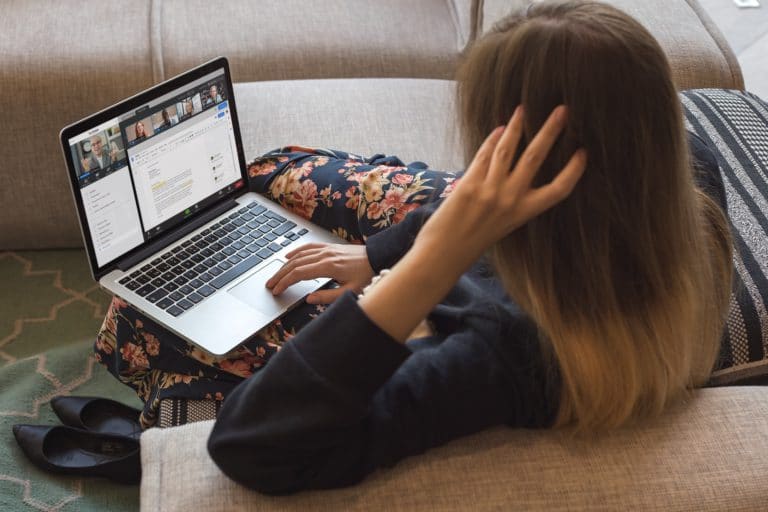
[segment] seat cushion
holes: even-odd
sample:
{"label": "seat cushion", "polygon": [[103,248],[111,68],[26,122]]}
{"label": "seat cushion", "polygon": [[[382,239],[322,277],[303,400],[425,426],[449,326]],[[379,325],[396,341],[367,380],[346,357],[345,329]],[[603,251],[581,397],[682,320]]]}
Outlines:
{"label": "seat cushion", "polygon": [[142,472],[141,511],[232,510],[317,512],[322,511],[394,510],[431,511],[545,510],[550,511],[581,510],[747,511],[764,510],[768,471],[768,395],[761,387],[732,387],[700,390],[689,401],[646,423],[617,431],[594,441],[573,439],[563,432],[553,431],[514,430],[500,427],[452,442],[440,448],[402,461],[393,468],[380,470],[356,486],[339,490],[306,492],[286,497],[267,497],[244,488],[227,478],[210,459],[205,445],[214,421],[199,422],[169,429],[151,429],[141,436]]}
{"label": "seat cushion", "polygon": [[426,162],[432,168],[448,170],[461,170],[463,166],[457,135],[454,105],[455,83],[451,81],[423,79],[343,79],[333,80],[279,81],[236,84],[235,91],[246,159],[251,159],[270,150],[287,145],[334,148],[362,155],[381,153],[396,155],[406,162],[417,160]]}

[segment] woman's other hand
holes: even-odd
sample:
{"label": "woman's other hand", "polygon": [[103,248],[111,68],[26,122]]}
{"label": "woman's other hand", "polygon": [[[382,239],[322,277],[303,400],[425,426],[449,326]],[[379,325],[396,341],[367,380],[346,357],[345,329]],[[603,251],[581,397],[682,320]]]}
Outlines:
{"label": "woman's other hand", "polygon": [[324,277],[332,278],[342,286],[335,289],[319,290],[307,296],[307,302],[311,304],[327,304],[333,302],[347,290],[359,293],[371,280],[374,274],[369,262],[365,246],[361,245],[310,243],[297,248],[286,255],[287,262],[266,284],[274,295],[278,295],[290,286],[300,281]]}

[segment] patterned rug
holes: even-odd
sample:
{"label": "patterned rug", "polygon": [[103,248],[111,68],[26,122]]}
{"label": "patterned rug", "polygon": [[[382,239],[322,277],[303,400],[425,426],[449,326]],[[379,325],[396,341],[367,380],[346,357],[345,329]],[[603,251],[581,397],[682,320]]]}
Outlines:
{"label": "patterned rug", "polygon": [[0,440],[0,511],[126,511],[139,509],[139,487],[116,484],[102,478],[79,478],[55,475],[39,470],[27,461],[14,439],[11,428],[15,423],[52,424],[60,423],[48,404],[52,397],[63,395],[89,395],[109,397],[139,408],[140,402],[134,393],[115,379],[91,357],[91,346],[110,298],[99,289],[89,274],[85,253],[79,249],[52,251],[0,252],[0,281],[4,287],[0,298]]}

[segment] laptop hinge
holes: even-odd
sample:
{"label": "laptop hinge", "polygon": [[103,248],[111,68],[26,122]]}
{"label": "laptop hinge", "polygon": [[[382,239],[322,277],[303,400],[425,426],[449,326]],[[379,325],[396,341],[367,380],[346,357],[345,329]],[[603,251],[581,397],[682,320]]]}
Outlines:
{"label": "laptop hinge", "polygon": [[180,239],[200,227],[209,222],[214,218],[231,209],[238,204],[233,198],[223,203],[202,214],[197,218],[184,223],[179,227],[170,233],[163,235],[143,249],[132,255],[118,262],[117,266],[120,270],[125,271],[139,262],[160,251],[165,247]]}

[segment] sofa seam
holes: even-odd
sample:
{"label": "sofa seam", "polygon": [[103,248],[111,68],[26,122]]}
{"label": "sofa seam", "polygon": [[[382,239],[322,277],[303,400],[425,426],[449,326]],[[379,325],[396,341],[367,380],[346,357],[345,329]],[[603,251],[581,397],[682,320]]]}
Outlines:
{"label": "sofa seam", "polygon": [[150,45],[152,72],[154,83],[162,82],[165,78],[164,61],[162,43],[162,29],[161,18],[162,8],[161,4],[162,0],[150,0],[149,26],[150,34]]}
{"label": "sofa seam", "polygon": [[[468,41],[463,32],[459,18],[457,8],[454,0],[446,0],[446,3],[451,16],[452,21],[456,30],[457,36],[457,50],[462,51],[467,46]],[[470,29],[471,32],[471,26]]]}

